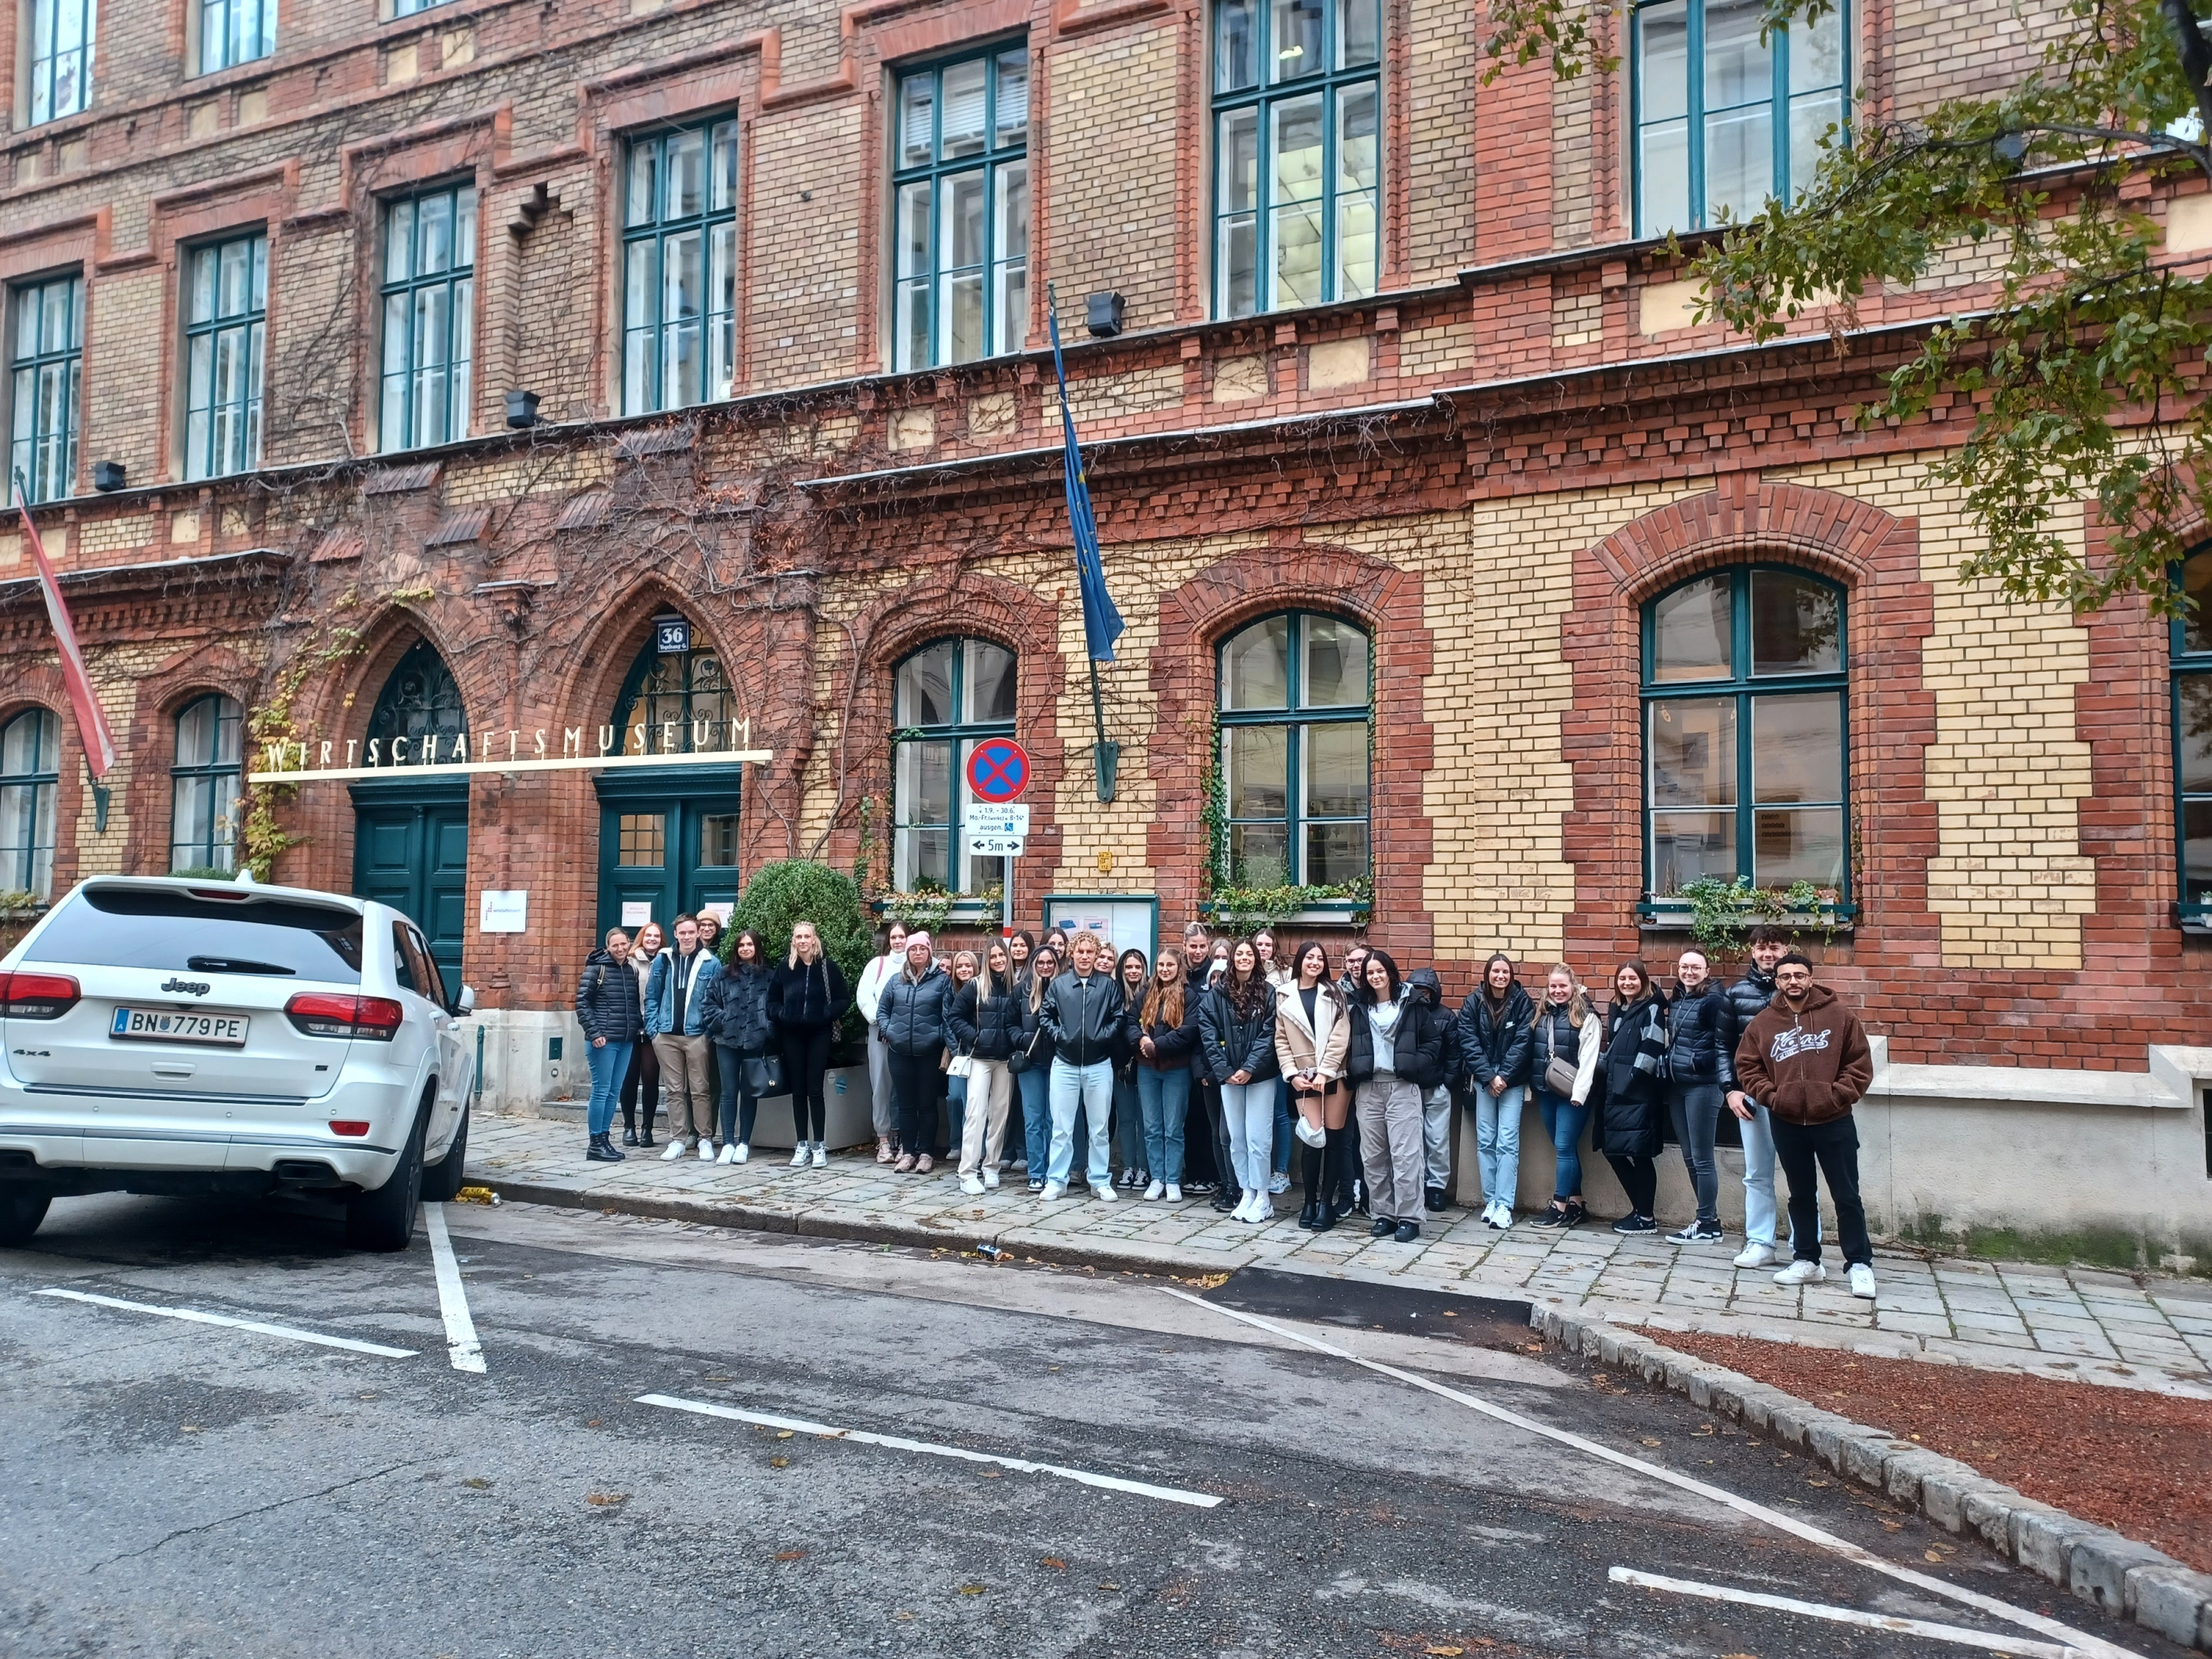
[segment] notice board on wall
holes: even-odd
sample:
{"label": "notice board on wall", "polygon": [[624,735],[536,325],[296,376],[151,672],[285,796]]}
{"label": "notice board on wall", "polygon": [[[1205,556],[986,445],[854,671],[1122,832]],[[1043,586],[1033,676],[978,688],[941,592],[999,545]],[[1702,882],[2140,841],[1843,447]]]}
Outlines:
{"label": "notice board on wall", "polygon": [[1051,894],[1044,900],[1044,927],[1060,927],[1072,937],[1078,932],[1089,932],[1112,945],[1116,952],[1133,947],[1145,951],[1148,962],[1157,957],[1158,902],[1156,895]]}

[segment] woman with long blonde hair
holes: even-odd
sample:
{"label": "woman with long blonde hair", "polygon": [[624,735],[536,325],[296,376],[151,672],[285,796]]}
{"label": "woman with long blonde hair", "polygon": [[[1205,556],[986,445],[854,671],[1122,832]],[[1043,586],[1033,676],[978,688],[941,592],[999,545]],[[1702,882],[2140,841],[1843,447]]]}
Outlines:
{"label": "woman with long blonde hair", "polygon": [[826,951],[815,923],[803,920],[794,923],[787,963],[775,971],[769,990],[768,1014],[781,1045],[794,1118],[794,1152],[791,1167],[826,1165],[824,1073],[836,1024],[851,1005],[851,996],[841,969]]}
{"label": "woman with long blonde hair", "polygon": [[[1534,1015],[1532,1070],[1538,1105],[1548,1136],[1555,1148],[1555,1192],[1548,1210],[1534,1220],[1540,1227],[1571,1228],[1586,1218],[1586,1208],[1581,1191],[1580,1141],[1591,1113],[1591,1098],[1603,1044],[1603,1024],[1568,966],[1555,963],[1549,971],[1545,995]],[[1563,1091],[1558,1087],[1571,1073],[1571,1085]]]}

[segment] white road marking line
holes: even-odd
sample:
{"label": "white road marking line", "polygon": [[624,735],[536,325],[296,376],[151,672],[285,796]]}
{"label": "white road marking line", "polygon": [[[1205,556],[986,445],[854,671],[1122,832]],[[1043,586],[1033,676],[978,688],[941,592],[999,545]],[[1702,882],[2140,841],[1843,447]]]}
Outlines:
{"label": "white road marking line", "polygon": [[1718,1504],[1889,1577],[2060,1641],[2079,1659],[2142,1659],[2136,1653],[2039,1614],[1886,1559],[1850,1541],[1745,1498],[1564,1430],[1558,1429],[1400,1368],[1372,1360],[1255,1316],[1215,1304],[1170,1286],[1158,1286],[1164,1293],[1452,1401],[1490,1418]]}
{"label": "white road marking line", "polygon": [[197,1310],[156,1305],[56,1287],[40,1290],[33,1294],[206,1325],[239,1329],[270,1336],[388,1358],[414,1358],[416,1351],[318,1333],[282,1325],[214,1314]]}
{"label": "white road marking line", "polygon": [[1224,1501],[1217,1495],[1148,1484],[1061,1466],[988,1454],[957,1447],[822,1425],[806,1420],[745,1411],[726,1406],[657,1394],[641,1395],[635,1402],[801,1433],[1000,1467],[1019,1472],[1048,1475],[1098,1487],[1208,1510]]}
{"label": "white road marking line", "polygon": [[464,1287],[447,1226],[443,1204],[433,1203],[423,1206],[431,1249],[441,1312],[453,1370],[483,1375],[487,1366],[467,1304]]}
{"label": "white road marking line", "polygon": [[1699,1582],[1664,1577],[1617,1565],[1609,1570],[1611,1581],[1656,1590],[1785,1612],[1823,1620],[1912,1635],[2030,1659],[2068,1659],[2079,1650],[1916,1619],[1887,1615]]}

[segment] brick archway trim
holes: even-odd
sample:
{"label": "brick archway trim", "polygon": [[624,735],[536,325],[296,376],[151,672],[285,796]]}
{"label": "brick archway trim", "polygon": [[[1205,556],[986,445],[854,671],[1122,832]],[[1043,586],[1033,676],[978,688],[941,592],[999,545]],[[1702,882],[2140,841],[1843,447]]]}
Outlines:
{"label": "brick archway trim", "polygon": [[1802,563],[1855,588],[1872,570],[1881,548],[1907,522],[1863,501],[1824,489],[1795,483],[1763,483],[1755,472],[1729,475],[1712,490],[1681,498],[1621,526],[1589,551],[1631,603],[1640,603],[1700,569],[1759,559]]}

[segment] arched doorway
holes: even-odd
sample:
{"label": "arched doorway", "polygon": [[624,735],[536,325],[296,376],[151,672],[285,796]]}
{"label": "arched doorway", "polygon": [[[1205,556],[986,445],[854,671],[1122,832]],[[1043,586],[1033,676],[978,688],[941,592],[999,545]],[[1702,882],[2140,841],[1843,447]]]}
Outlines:
{"label": "arched doorway", "polygon": [[[713,904],[733,904],[738,895],[739,765],[708,761],[701,764],[610,769],[595,779],[601,811],[599,927],[659,921]],[[662,618],[635,659],[611,712],[621,753],[635,756],[726,750],[738,746],[737,705],[719,655],[710,646],[692,647],[690,625],[662,626],[680,619]]]}
{"label": "arched doorway", "polygon": [[418,641],[396,664],[380,693],[367,730],[364,750],[393,769],[392,777],[356,781],[350,787],[356,812],[354,894],[394,906],[416,922],[427,938],[451,998],[459,994],[466,921],[468,781],[465,775],[409,776],[410,769],[453,754],[457,739],[470,729],[459,685],[438,651],[427,641]]}

